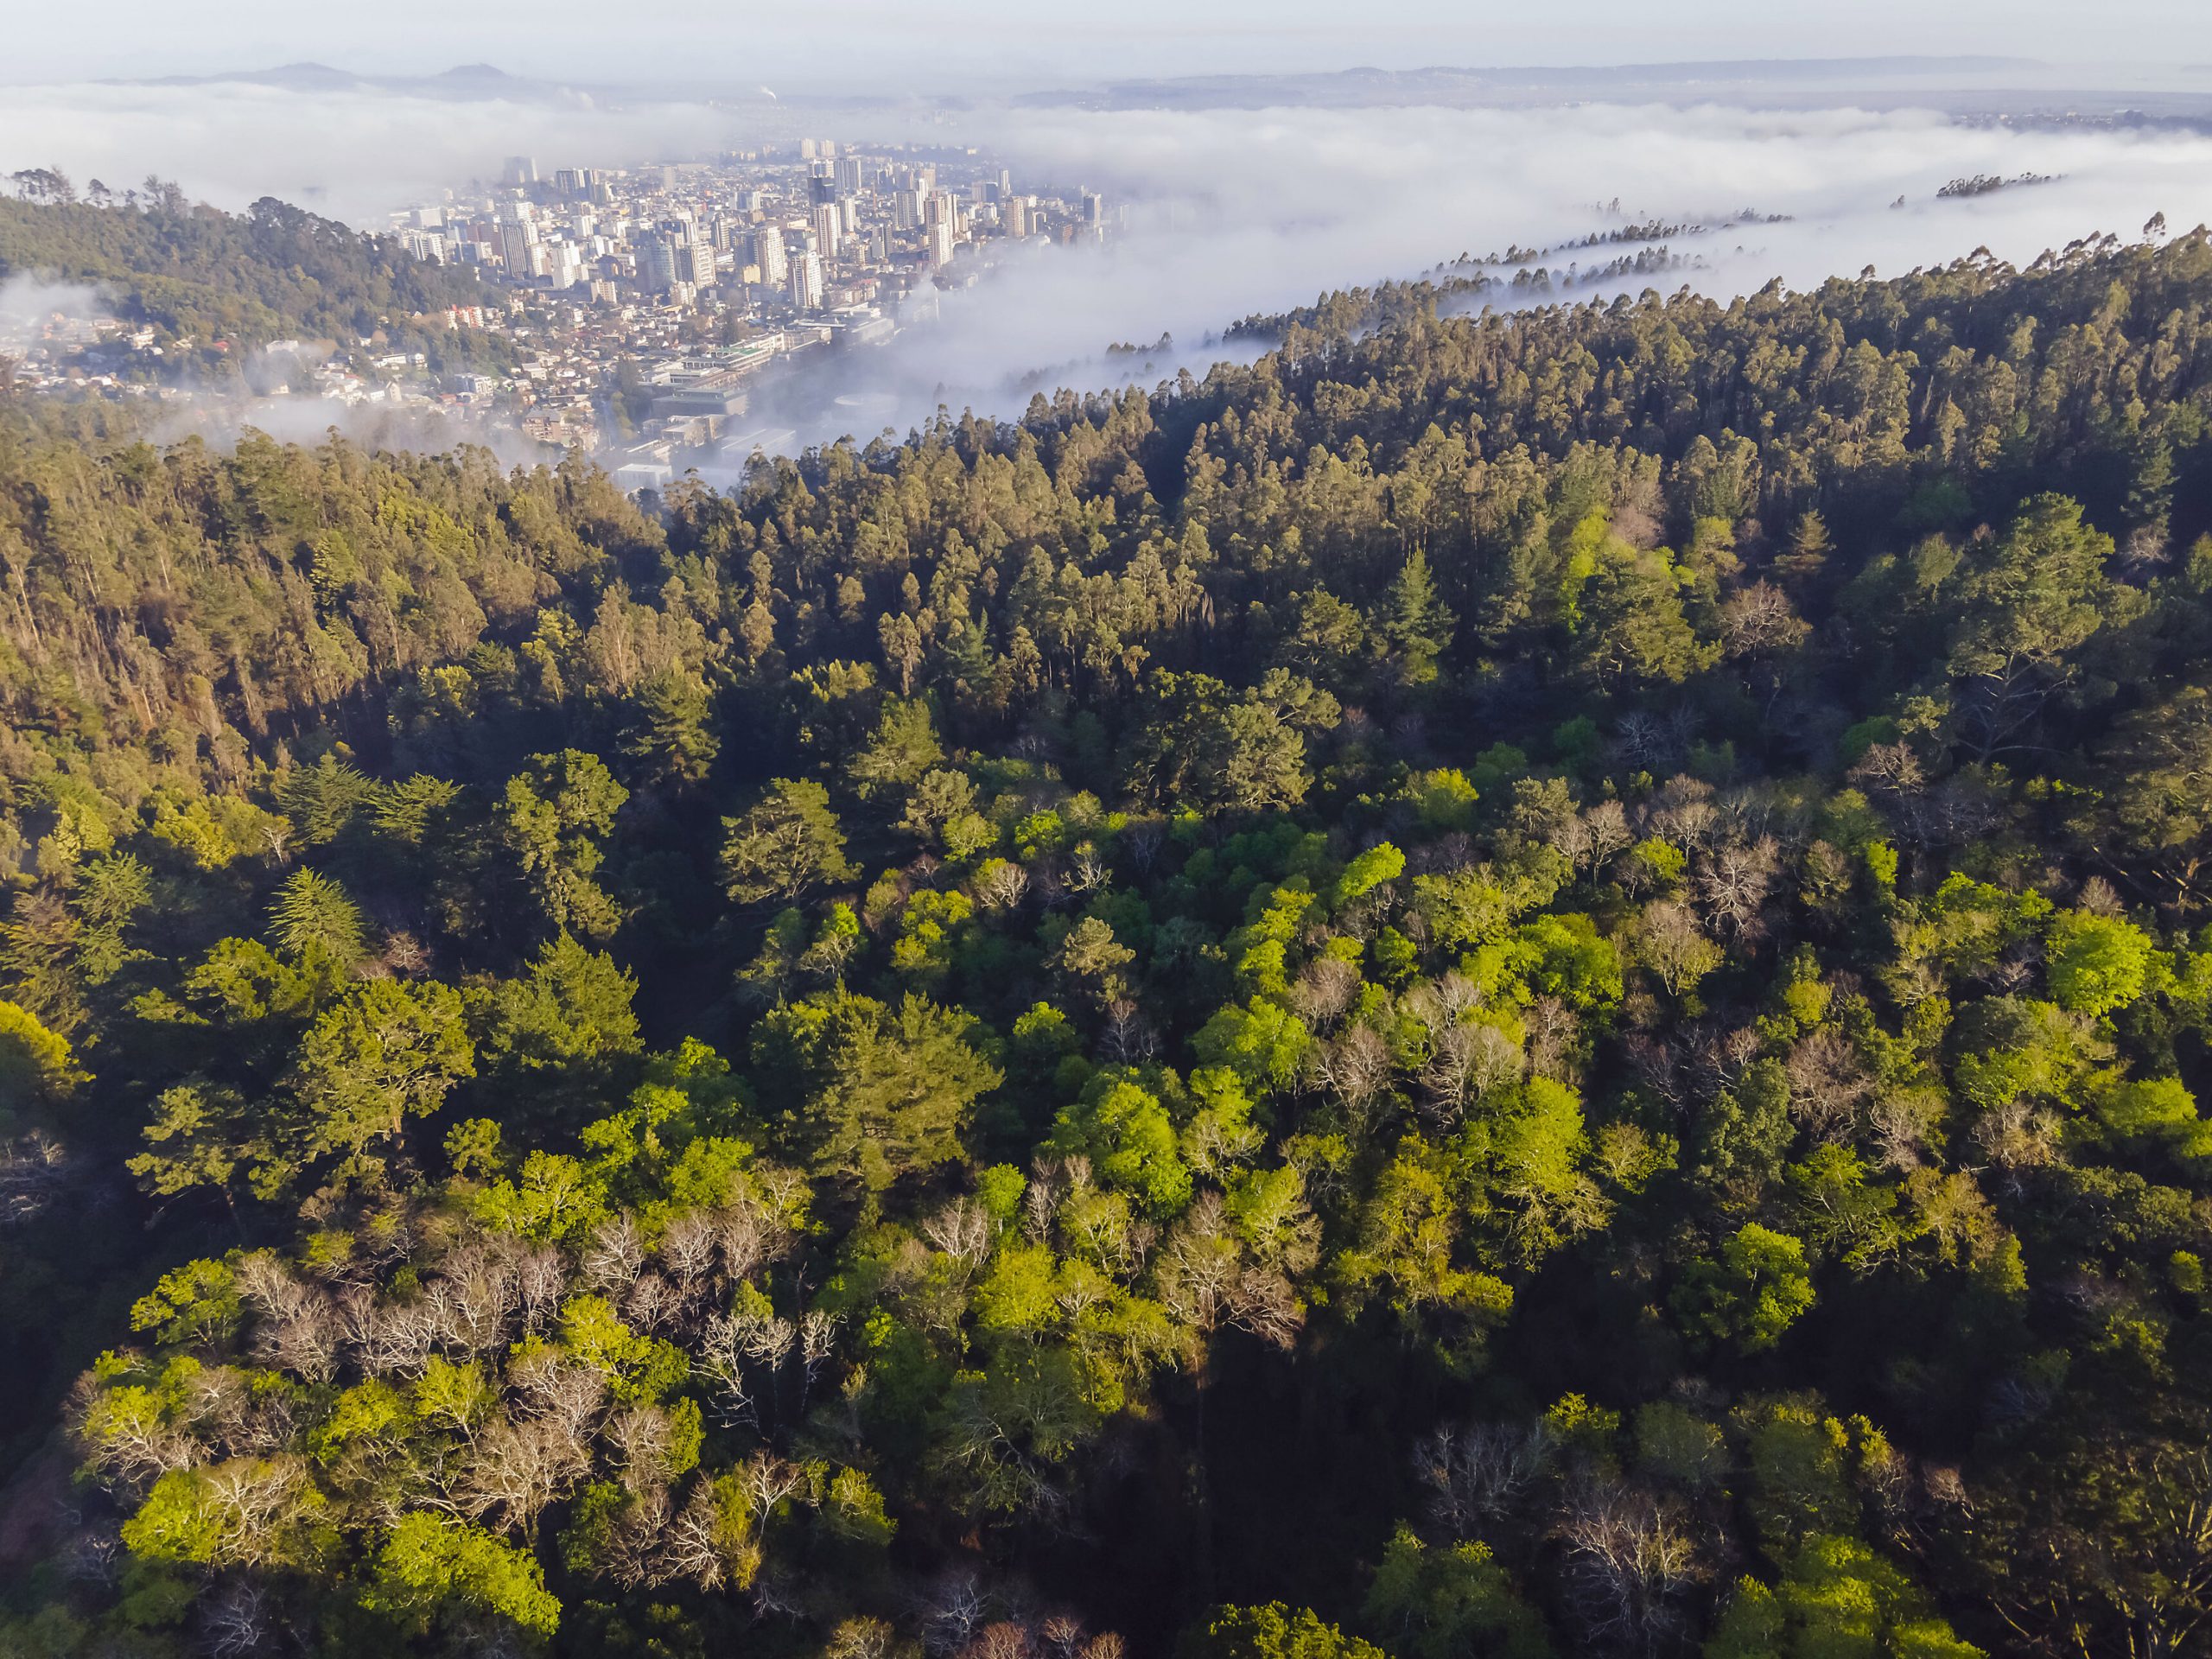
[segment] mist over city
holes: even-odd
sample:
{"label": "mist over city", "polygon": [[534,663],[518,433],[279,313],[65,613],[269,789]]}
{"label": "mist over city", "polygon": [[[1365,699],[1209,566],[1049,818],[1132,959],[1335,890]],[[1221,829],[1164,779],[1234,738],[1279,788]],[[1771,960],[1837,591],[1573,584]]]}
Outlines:
{"label": "mist over city", "polygon": [[[91,351],[33,353],[54,376],[168,396],[174,430],[468,430],[512,459],[577,446],[636,480],[741,477],[749,456],[913,429],[940,409],[1013,419],[1038,392],[1147,384],[1260,349],[1223,336],[1239,319],[1284,311],[1325,292],[1451,272],[1483,282],[1450,303],[1503,308],[1688,288],[1721,298],[1872,270],[1891,275],[1982,251],[2021,264],[2090,234],[2136,234],[2156,214],[2177,231],[2212,218],[2202,99],[2158,70],[2106,69],[2107,86],[2073,86],[2063,66],[1986,55],[1509,70],[1382,70],[1056,83],[935,97],[912,82],[779,94],[766,84],[537,79],[483,63],[401,75],[319,65],[20,86],[0,111],[0,154],[76,184],[167,177],[191,200],[236,213],[270,196],[329,217],[481,284],[439,327],[481,331],[521,349],[503,373],[435,372],[428,352],[379,352],[377,338],[286,340],[282,375],[148,366],[153,342],[105,376],[101,291],[85,288],[56,311]],[[21,339],[28,296],[51,294],[55,273],[16,270],[0,295]],[[681,385],[697,408],[653,412],[641,385]]]}
{"label": "mist over city", "polygon": [[615,8],[601,0],[115,0],[94,11],[18,4],[0,37],[0,1659],[2212,1659],[2212,10],[2198,0],[1147,0]]}

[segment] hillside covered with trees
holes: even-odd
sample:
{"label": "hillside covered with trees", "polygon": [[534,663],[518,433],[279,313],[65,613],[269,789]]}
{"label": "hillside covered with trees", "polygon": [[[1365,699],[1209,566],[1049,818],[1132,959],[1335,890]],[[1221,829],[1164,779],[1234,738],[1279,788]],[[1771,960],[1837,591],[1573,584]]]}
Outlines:
{"label": "hillside covered with trees", "polygon": [[237,373],[245,357],[276,340],[334,340],[345,348],[374,336],[460,363],[492,342],[413,322],[421,315],[484,303],[486,293],[472,271],[416,259],[390,238],[368,235],[270,197],[238,216],[190,200],[175,184],[149,176],[143,187],[118,193],[94,181],[81,196],[72,181],[50,168],[11,175],[15,195],[0,197],[0,281],[20,276],[44,281],[94,285],[110,296],[119,319],[152,327],[164,356],[140,360],[141,372],[220,377]]}
{"label": "hillside covered with trees", "polygon": [[243,441],[232,454],[64,435],[28,403],[0,410],[0,1344],[10,1485],[0,1530],[0,1654],[813,1654],[854,1659],[1707,1655],[1717,1659],[2202,1653],[2212,1637],[2212,1135],[2198,1103],[2212,1080],[2212,245],[2204,234],[1716,302],[1687,295],[1440,321],[1420,288],[1345,296],[1255,327],[1280,343],[1253,365],[763,466],[735,496],[685,485],[641,507],[596,472]]}

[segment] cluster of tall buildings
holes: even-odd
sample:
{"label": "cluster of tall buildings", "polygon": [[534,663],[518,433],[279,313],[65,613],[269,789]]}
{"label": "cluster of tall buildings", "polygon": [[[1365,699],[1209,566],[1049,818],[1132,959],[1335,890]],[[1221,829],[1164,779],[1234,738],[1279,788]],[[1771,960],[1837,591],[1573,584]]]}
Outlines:
{"label": "cluster of tall buildings", "polygon": [[1104,237],[1109,219],[1101,196],[1020,194],[1008,170],[984,166],[968,153],[872,152],[808,138],[792,154],[735,153],[714,164],[632,169],[563,168],[544,177],[531,156],[507,157],[498,186],[475,197],[410,210],[397,232],[417,257],[472,264],[511,286],[612,304],[645,303],[737,310],[757,321],[885,302],[921,283],[943,280],[968,250],[1044,237],[1069,241]]}
{"label": "cluster of tall buildings", "polygon": [[1018,190],[1012,173],[965,149],[853,148],[810,138],[778,150],[729,153],[713,162],[628,169],[567,166],[543,174],[532,156],[506,157],[496,184],[476,186],[397,216],[393,231],[419,257],[472,264],[487,278],[486,304],[452,310],[449,327],[492,329],[512,337],[518,366],[511,374],[451,376],[423,395],[488,418],[505,416],[541,442],[594,449],[626,487],[658,486],[685,467],[716,481],[740,480],[755,448],[775,448],[791,435],[747,423],[754,375],[818,349],[877,343],[934,312],[937,289],[976,282],[1007,251],[1038,240],[1103,240],[1113,227],[1107,203],[1092,191]]}

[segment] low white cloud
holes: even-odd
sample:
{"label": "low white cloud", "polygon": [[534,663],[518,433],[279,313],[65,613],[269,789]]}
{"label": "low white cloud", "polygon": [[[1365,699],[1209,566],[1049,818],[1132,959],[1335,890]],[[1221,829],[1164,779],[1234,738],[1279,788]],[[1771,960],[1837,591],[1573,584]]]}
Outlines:
{"label": "low white cloud", "polygon": [[0,280],[0,338],[38,330],[57,314],[67,319],[86,321],[110,309],[109,298],[99,286],[54,281],[33,272],[19,272]]}
{"label": "low white cloud", "polygon": [[[1160,378],[1231,354],[1204,341],[1238,317],[1303,305],[1324,292],[1417,275],[1459,255],[1547,247],[1633,222],[1721,226],[1745,210],[1786,219],[1669,238],[1668,250],[1688,264],[1538,296],[1582,298],[1687,285],[1724,298],[1756,290],[1777,277],[1799,289],[1871,266],[1889,276],[1967,256],[1980,246],[2018,264],[2094,232],[2134,238],[2155,213],[2179,231],[2212,219],[2212,137],[2184,133],[1965,124],[1936,112],[1592,105],[1531,110],[1383,109],[1009,113],[975,118],[975,141],[1008,156],[1018,180],[1091,187],[1128,206],[1133,228],[1104,247],[1038,248],[974,288],[944,296],[942,321],[843,366],[836,390],[858,402],[782,416],[807,440],[832,436],[856,409],[870,417],[860,434],[925,418],[939,400],[1002,416],[1018,414],[1037,382],[1081,387]],[[1605,264],[1633,246],[1560,250],[1541,262],[1556,273]],[[1964,199],[1937,194],[1954,178],[2049,178]],[[1107,357],[1108,342],[1152,340],[1173,334],[1175,353]],[[1529,295],[1498,290],[1491,304],[1533,303]]]}
{"label": "low white cloud", "polygon": [[96,177],[120,193],[153,174],[178,181],[190,197],[235,211],[267,194],[363,226],[378,226],[388,211],[476,178],[498,178],[504,156],[532,153],[546,165],[617,165],[711,154],[747,130],[746,112],[695,103],[657,103],[609,108],[582,95],[550,99],[445,99],[371,87],[309,92],[238,81],[173,85],[75,83],[10,87],[0,99],[0,175],[26,167],[60,167],[81,187]]}
{"label": "low white cloud", "polygon": [[558,457],[502,423],[458,419],[421,409],[309,395],[258,397],[241,395],[207,395],[174,405],[149,429],[149,441],[162,445],[196,436],[217,450],[228,454],[247,431],[258,432],[283,442],[314,445],[333,432],[365,448],[439,454],[466,444],[487,448],[505,466],[535,466]]}

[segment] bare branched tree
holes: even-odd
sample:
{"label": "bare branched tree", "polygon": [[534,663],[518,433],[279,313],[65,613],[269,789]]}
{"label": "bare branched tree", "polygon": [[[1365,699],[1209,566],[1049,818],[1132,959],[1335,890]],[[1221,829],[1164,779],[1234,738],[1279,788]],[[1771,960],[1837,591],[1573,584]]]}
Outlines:
{"label": "bare branched tree", "polygon": [[1491,1091],[1521,1077],[1524,1064],[1523,1050],[1497,1027],[1483,1024],[1447,1026],[1437,1033],[1430,1059],[1421,1073],[1421,1083],[1430,1115],[1444,1122],[1454,1121],[1470,1106]]}
{"label": "bare branched tree", "polygon": [[750,1582],[760,1564],[760,1548],[749,1542],[734,1548],[713,1482],[702,1478],[695,1482],[690,1496],[671,1524],[664,1552],[672,1576],[683,1578],[708,1592]]}
{"label": "bare branched tree", "polygon": [[1230,1221],[1221,1194],[1210,1191],[1201,1195],[1163,1244],[1154,1274],[1160,1301],[1180,1324],[1202,1337],[1225,1325],[1243,1330],[1277,1347],[1289,1348],[1303,1324],[1303,1313],[1290,1281],[1278,1268],[1255,1261]]}
{"label": "bare branched tree", "polygon": [[952,1654],[964,1649],[984,1623],[990,1604],[979,1574],[971,1567],[957,1566],[945,1569],[918,1597],[917,1612],[925,1650],[934,1656]]}
{"label": "bare branched tree", "polygon": [[1760,927],[1761,913],[1779,874],[1778,846],[1770,836],[1763,836],[1748,844],[1729,843],[1718,846],[1698,865],[1696,892],[1710,927],[1738,938],[1756,936]]}
{"label": "bare branched tree", "polygon": [[977,904],[986,910],[1012,911],[1020,905],[1031,885],[1028,874],[1021,866],[1004,860],[987,865],[975,882],[974,895]]}
{"label": "bare branched tree", "polygon": [[274,1636],[274,1605],[269,1592],[258,1580],[243,1574],[227,1578],[201,1601],[199,1611],[200,1636],[207,1651],[216,1659],[262,1653]]}
{"label": "bare branched tree", "polygon": [[835,1334],[841,1319],[838,1314],[817,1307],[805,1312],[798,1325],[798,1346],[802,1374],[799,1410],[803,1415],[820,1369],[833,1352]]}
{"label": "bare branched tree", "polygon": [[1338,957],[1323,956],[1310,963],[1290,989],[1291,1006],[1312,1026],[1323,1029],[1332,1027],[1357,1005],[1363,979],[1357,965]]}
{"label": "bare branched tree", "polygon": [[963,1197],[940,1207],[923,1222],[920,1230],[931,1245],[969,1270],[980,1267],[990,1251],[991,1236],[988,1215],[976,1199]]}
{"label": "bare branched tree", "polygon": [[1871,1096],[1872,1084],[1860,1055],[1847,1037],[1832,1027],[1821,1027],[1795,1044],[1784,1065],[1790,1089],[1790,1112],[1802,1128],[1818,1139],[1836,1139],[1848,1134]]}
{"label": "bare branched tree", "polygon": [[1570,1608],[1589,1643],[1648,1656],[1670,1648],[1688,1629],[1688,1592],[1700,1575],[1694,1541],[1675,1505],[1642,1489],[1611,1481],[1592,1480],[1575,1484],[1554,1526],[1566,1552],[1565,1580]]}
{"label": "bare branched tree", "polygon": [[1313,1082],[1356,1116],[1361,1115],[1389,1088],[1396,1064],[1387,1041],[1369,1025],[1354,1025],[1334,1041],[1316,1046],[1311,1062]]}
{"label": "bare branched tree", "polygon": [[578,1264],[583,1282],[601,1294],[619,1297],[626,1292],[644,1266],[645,1252],[633,1217],[625,1211],[600,1223],[592,1231]]}
{"label": "bare branched tree", "polygon": [[1549,1463],[1550,1439],[1539,1425],[1522,1427],[1486,1422],[1440,1426],[1419,1443],[1414,1454],[1415,1474],[1429,1490],[1429,1513],[1438,1524],[1462,1540],[1479,1538],[1510,1517]]}

